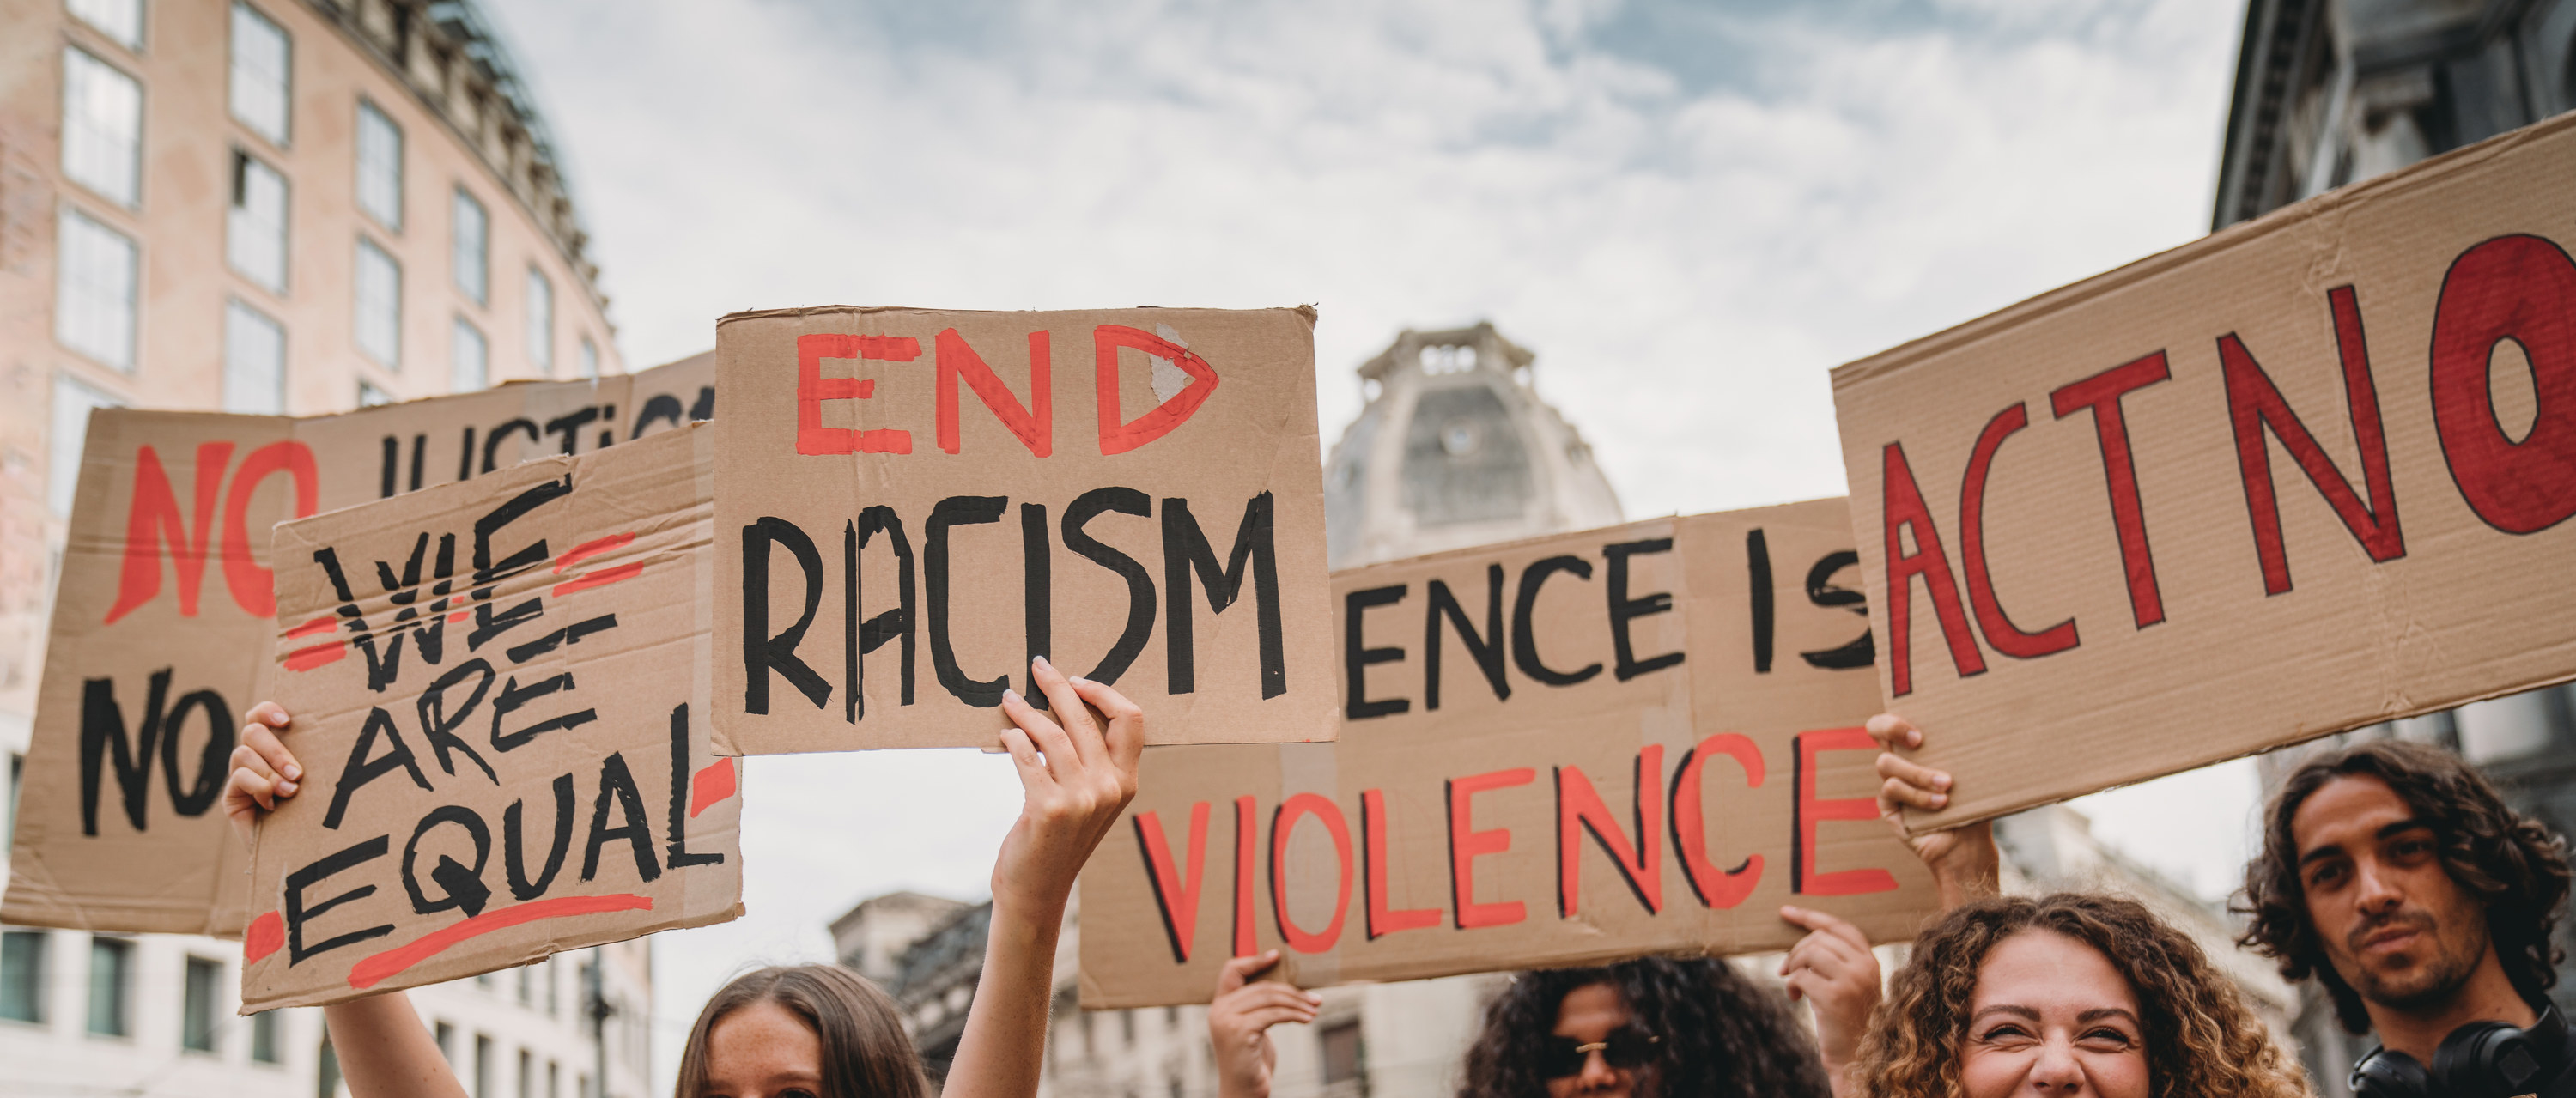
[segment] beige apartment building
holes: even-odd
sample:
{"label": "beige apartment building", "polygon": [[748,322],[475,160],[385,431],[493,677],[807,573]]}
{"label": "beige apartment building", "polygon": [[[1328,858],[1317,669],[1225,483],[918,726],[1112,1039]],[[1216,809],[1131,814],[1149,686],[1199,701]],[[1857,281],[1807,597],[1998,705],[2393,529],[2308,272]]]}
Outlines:
{"label": "beige apartment building", "polygon": [[[623,373],[555,143],[517,65],[483,8],[454,0],[0,0],[0,754],[11,780],[0,810],[14,814],[60,549],[90,409],[106,405],[308,415],[529,379]],[[118,935],[0,927],[0,1094],[333,1095],[341,1089],[313,1010],[236,1018],[239,946],[210,938]],[[649,1062],[650,947],[634,941],[413,995],[475,1098],[642,1098]]]}

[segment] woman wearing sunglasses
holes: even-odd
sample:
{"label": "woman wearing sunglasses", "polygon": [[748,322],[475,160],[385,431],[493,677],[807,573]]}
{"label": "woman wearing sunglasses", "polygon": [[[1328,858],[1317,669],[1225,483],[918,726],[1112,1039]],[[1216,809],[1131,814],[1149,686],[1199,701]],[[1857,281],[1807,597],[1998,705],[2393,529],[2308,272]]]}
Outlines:
{"label": "woman wearing sunglasses", "polygon": [[[1462,1064],[1460,1098],[1699,1098],[1821,1098],[1830,1090],[1813,1042],[1780,996],[1716,959],[1647,957],[1604,967],[1522,972],[1487,1006],[1482,1027]],[[1228,965],[1209,1015],[1223,1098],[1265,1098],[1275,1055],[1265,1031],[1272,1023],[1313,1021],[1317,998],[1281,983],[1247,981],[1276,961],[1275,953],[1238,959]]]}

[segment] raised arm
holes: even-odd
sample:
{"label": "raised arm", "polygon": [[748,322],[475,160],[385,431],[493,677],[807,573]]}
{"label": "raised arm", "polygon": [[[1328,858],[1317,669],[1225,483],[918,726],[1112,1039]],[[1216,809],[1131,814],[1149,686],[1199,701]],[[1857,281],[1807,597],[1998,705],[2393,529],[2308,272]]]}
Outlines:
{"label": "raised arm", "polygon": [[1044,692],[1056,720],[1034,708],[1014,692],[1005,692],[1003,709],[1016,725],[1001,734],[1025,789],[1024,810],[1005,839],[993,873],[993,908],[984,966],[944,1092],[948,1098],[1031,1098],[1038,1089],[1047,1037],[1055,952],[1065,909],[1081,868],[1134,794],[1144,735],[1142,711],[1109,686],[1064,676],[1042,658],[1032,659],[1032,681]]}
{"label": "raised arm", "polygon": [[1881,814],[1934,874],[1943,911],[1998,892],[2000,860],[1990,820],[1943,830],[1908,834],[1903,824],[1900,807],[1936,810],[1946,806],[1953,779],[1949,773],[1915,764],[1896,753],[1921,747],[1924,733],[1901,717],[1888,712],[1870,719],[1867,731],[1887,748],[1877,759],[1877,770],[1883,781],[1878,803]]}
{"label": "raised arm", "polygon": [[[396,991],[323,1007],[332,1047],[353,1098],[466,1098],[464,1090],[404,993]],[[300,766],[279,735],[291,728],[291,717],[276,703],[263,701],[246,713],[223,798],[225,810],[246,846],[254,843],[259,823],[282,800],[297,794],[303,776]]]}

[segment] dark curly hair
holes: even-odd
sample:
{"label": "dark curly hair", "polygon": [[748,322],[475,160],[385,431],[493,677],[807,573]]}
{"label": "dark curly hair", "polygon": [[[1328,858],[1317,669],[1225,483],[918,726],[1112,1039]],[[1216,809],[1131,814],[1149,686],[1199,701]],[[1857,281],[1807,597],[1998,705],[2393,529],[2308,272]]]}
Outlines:
{"label": "dark curly hair", "polygon": [[2314,974],[2330,993],[2343,1028],[2356,1035],[2368,1032],[2371,1023],[2361,998],[2332,966],[2306,908],[2291,823],[2305,800],[2330,781],[2352,775],[2379,779],[2434,829],[2447,875],[2482,901],[2493,946],[2512,985],[2527,999],[2539,999],[2557,980],[2554,967],[2564,952],[2551,941],[2551,932],[2566,910],[2571,874],[2563,842],[2538,823],[2510,809],[2480,773],[2449,751],[2405,741],[2383,740],[2355,745],[2311,759],[2293,772],[2265,810],[2263,851],[2248,864],[2238,913],[2251,918],[2238,943],[2277,960],[2284,977],[2296,981]]}
{"label": "dark curly hair", "polygon": [[2310,1093],[2302,1068],[2272,1042],[2268,1028],[2192,940],[2131,899],[2069,891],[2041,897],[1995,896],[1952,910],[1915,940],[1910,960],[1892,979],[1889,994],[1874,1012],[1853,1066],[1862,1094],[1878,1098],[1947,1098],[1961,1094],[1959,1062],[1980,971],[1987,955],[2001,941],[2025,930],[2054,931],[2099,950],[2128,980],[2140,1003],[2152,1098],[2304,1098]]}
{"label": "dark curly hair", "polygon": [[1540,1039],[1553,1032],[1563,1000],[1575,989],[1605,983],[1617,989],[1638,1028],[1659,1038],[1657,1059],[1638,1071],[1645,1093],[1696,1098],[1772,1098],[1776,1096],[1828,1096],[1830,1087],[1810,1036],[1794,1017],[1784,995],[1762,988],[1720,960],[1703,957],[1644,957],[1610,966],[1521,972],[1487,1006],[1481,1030],[1466,1056],[1460,1098],[1543,1098],[1549,1090],[1539,1067]]}

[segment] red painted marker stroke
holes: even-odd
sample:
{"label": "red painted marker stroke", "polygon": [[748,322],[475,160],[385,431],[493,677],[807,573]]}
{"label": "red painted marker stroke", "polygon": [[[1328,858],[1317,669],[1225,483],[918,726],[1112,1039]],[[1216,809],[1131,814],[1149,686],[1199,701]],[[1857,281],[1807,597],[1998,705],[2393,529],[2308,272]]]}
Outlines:
{"label": "red painted marker stroke", "polygon": [[363,959],[352,967],[348,982],[354,989],[365,990],[433,957],[452,946],[479,935],[543,919],[634,910],[652,910],[653,899],[639,894],[566,897],[535,901],[489,912],[432,932],[408,944]]}
{"label": "red painted marker stroke", "polygon": [[570,550],[558,557],[552,570],[556,574],[560,574],[587,559],[631,544],[637,536],[632,532],[624,532],[585,543]]}
{"label": "red painted marker stroke", "polygon": [[[303,671],[333,663],[346,655],[346,641],[333,640],[324,643],[297,649],[289,653],[284,662],[288,670]],[[311,619],[288,631],[287,636],[292,639],[302,639],[318,635],[328,635],[334,630],[337,620],[333,615],[323,615]]]}
{"label": "red painted marker stroke", "polygon": [[734,759],[723,758],[695,773],[691,782],[691,808],[689,814],[692,819],[707,810],[710,806],[734,795],[738,787]]}
{"label": "red painted marker stroke", "polygon": [[285,943],[282,919],[278,911],[271,910],[251,920],[246,928],[244,938],[244,959],[246,964],[254,964],[272,954]]}

